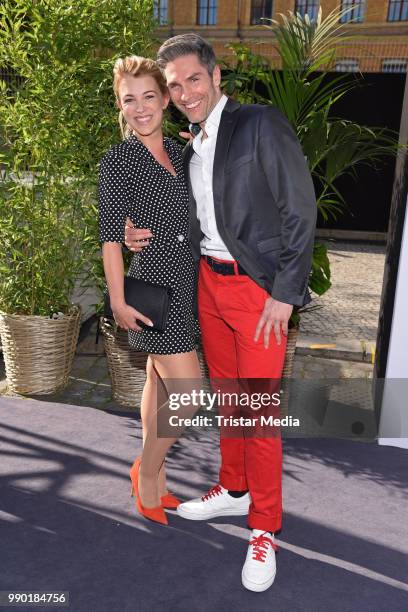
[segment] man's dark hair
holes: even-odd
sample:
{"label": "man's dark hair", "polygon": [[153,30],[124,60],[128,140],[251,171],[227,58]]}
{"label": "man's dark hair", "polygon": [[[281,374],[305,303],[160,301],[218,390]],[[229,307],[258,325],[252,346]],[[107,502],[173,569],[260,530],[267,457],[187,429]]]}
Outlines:
{"label": "man's dark hair", "polygon": [[203,38],[197,34],[193,33],[187,33],[175,36],[165,41],[161,46],[157,54],[157,62],[160,68],[164,69],[168,63],[180,57],[193,54],[196,55],[199,61],[206,69],[211,77],[216,65],[216,57],[212,46]]}

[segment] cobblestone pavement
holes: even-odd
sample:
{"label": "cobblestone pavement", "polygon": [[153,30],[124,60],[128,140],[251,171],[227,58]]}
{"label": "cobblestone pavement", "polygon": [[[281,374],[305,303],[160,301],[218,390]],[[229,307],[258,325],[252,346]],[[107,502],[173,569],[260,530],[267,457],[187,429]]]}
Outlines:
{"label": "cobblestone pavement", "polygon": [[303,313],[301,321],[301,336],[320,336],[322,341],[342,338],[375,342],[377,330],[385,257],[385,245],[356,244],[328,241],[332,286],[326,294],[313,300],[312,305],[322,305],[321,309],[308,313]]}
{"label": "cobblestone pavement", "polygon": [[316,357],[309,355],[295,355],[293,377],[297,379],[344,379],[357,378],[365,379],[372,378],[373,368],[373,364],[354,361]]}

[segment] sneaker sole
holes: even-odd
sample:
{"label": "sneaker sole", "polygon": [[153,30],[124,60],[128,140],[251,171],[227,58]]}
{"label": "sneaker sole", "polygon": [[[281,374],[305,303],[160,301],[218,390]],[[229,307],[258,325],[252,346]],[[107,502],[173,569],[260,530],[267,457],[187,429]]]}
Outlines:
{"label": "sneaker sole", "polygon": [[247,515],[249,511],[249,507],[245,509],[239,510],[227,510],[209,513],[205,515],[199,515],[193,512],[190,512],[184,509],[179,506],[177,509],[177,513],[183,518],[190,520],[195,520],[200,521],[223,516],[243,516]]}
{"label": "sneaker sole", "polygon": [[276,573],[277,572],[274,573],[272,577],[268,579],[269,580],[265,582],[260,584],[259,583],[255,583],[247,579],[243,571],[242,573],[242,583],[244,587],[248,590],[256,592],[261,592],[266,590],[271,587],[275,579]]}

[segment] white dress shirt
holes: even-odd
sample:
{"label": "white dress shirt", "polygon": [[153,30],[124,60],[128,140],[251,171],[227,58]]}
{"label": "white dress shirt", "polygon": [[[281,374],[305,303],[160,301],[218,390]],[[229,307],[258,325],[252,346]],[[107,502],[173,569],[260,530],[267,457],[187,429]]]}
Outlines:
{"label": "white dress shirt", "polygon": [[203,130],[195,137],[192,144],[194,151],[190,161],[190,176],[193,194],[197,204],[197,214],[204,237],[201,242],[201,253],[220,259],[233,261],[234,259],[228,250],[217,229],[214,207],[213,188],[213,166],[218,130],[222,112],[228,99],[224,94],[220,99],[206,120],[205,127],[206,138],[202,141]]}

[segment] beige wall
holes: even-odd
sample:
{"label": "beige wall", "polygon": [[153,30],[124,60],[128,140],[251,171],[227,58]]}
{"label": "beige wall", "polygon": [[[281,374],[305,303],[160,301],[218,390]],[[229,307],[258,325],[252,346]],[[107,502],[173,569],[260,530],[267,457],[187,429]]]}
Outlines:
{"label": "beige wall", "polygon": [[[180,26],[191,25],[196,23],[197,10],[196,6],[196,2],[189,0],[176,0],[174,3],[174,24]],[[171,0],[168,1],[171,3]]]}
{"label": "beige wall", "polygon": [[[226,57],[231,54],[226,47],[229,43],[242,41],[250,46],[254,51],[259,52],[274,61],[276,57],[271,30],[261,26],[250,26],[251,0],[218,0],[218,18],[216,26],[200,26],[196,25],[197,13],[197,2],[193,0],[168,0],[169,24],[158,29],[158,37],[163,38],[185,31],[198,31],[211,41],[219,58]],[[386,22],[388,11],[388,0],[366,0],[365,18],[362,24],[348,24],[344,32],[363,36],[342,49],[341,56],[359,59],[361,68],[367,70],[380,70],[382,58],[408,58],[408,22],[390,23]],[[287,14],[288,10],[294,10],[295,0],[273,0],[273,19],[279,19],[279,13]],[[341,0],[322,0],[323,17],[340,5]]]}

